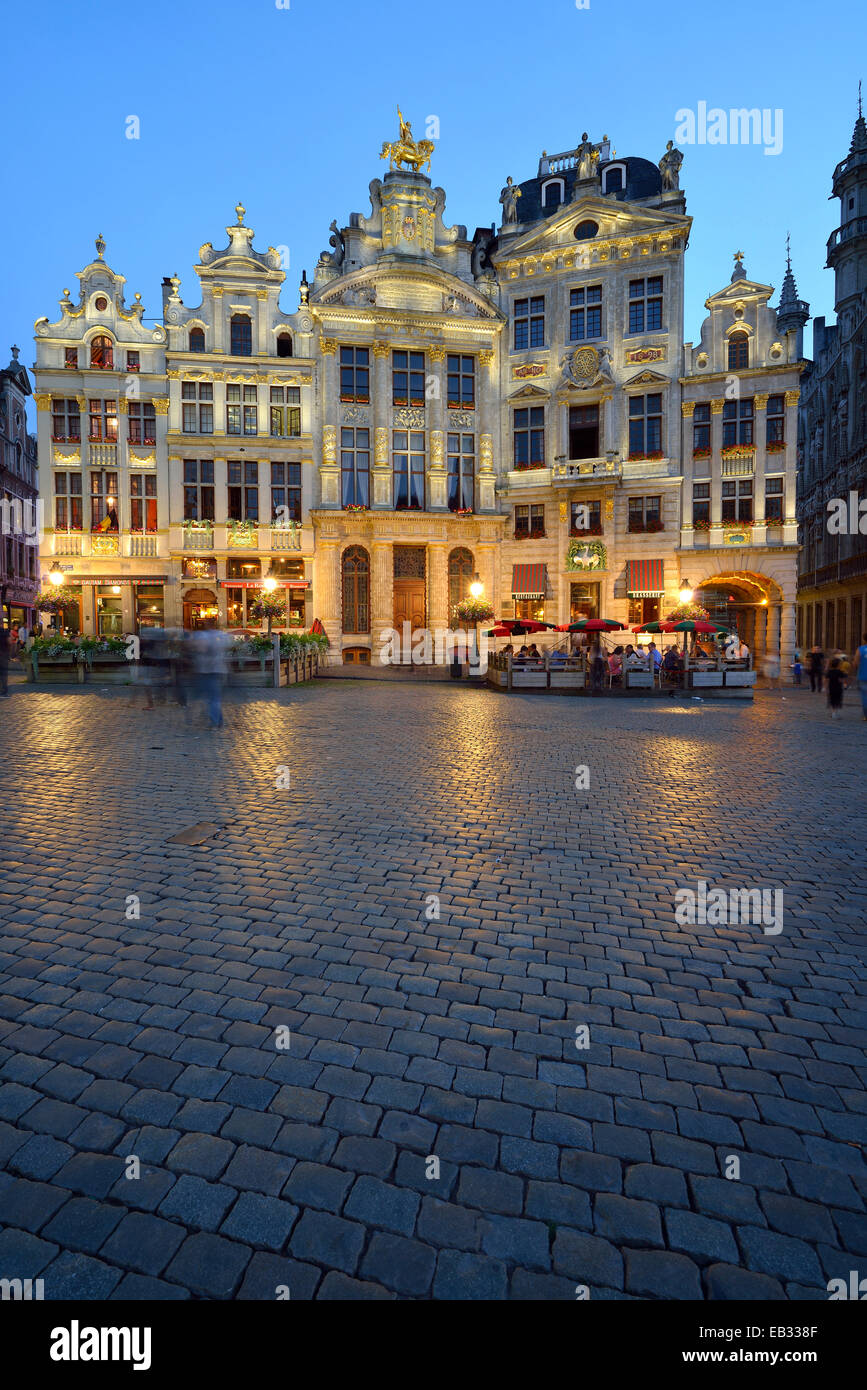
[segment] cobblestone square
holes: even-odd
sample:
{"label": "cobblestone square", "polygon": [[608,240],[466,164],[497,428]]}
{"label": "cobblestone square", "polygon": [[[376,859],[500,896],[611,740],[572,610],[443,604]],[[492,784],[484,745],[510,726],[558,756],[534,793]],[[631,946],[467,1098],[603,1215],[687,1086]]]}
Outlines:
{"label": "cobblestone square", "polygon": [[[3,865],[0,887],[0,1278],[43,1278],[46,1299],[349,1299],[574,1299],[579,1285],[594,1299],[828,1299],[828,1281],[867,1271],[864,939],[867,904],[864,801],[865,727],[853,693],[836,723],[808,689],[760,692],[752,707],[688,700],[561,699],[440,685],[324,681],[287,691],[230,692],[221,730],[171,704],[146,712],[125,689],[12,689],[1,711]],[[782,892],[780,928],[756,920],[680,921],[675,894],[714,888]],[[209,826],[199,845],[175,842],[180,831]]]}

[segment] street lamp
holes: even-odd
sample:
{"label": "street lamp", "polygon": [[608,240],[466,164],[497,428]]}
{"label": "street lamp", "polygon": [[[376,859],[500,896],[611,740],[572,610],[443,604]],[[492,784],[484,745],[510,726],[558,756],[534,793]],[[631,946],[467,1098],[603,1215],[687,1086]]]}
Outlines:
{"label": "street lamp", "polygon": [[273,592],[278,587],[277,580],[269,574],[263,581],[263,588],[269,592]]}
{"label": "street lamp", "polygon": [[481,597],[484,592],[484,586],[480,580],[479,574],[475,572],[469,591],[471,596],[477,599]]}
{"label": "street lamp", "polygon": [[49,581],[53,586],[58,587],[62,586],[64,582],[64,575],[62,571],[59,567],[55,567],[49,574]]}
{"label": "street lamp", "polygon": [[685,577],[682,582],[679,597],[681,603],[686,604],[692,601],[693,597],[693,590],[688,580]]}

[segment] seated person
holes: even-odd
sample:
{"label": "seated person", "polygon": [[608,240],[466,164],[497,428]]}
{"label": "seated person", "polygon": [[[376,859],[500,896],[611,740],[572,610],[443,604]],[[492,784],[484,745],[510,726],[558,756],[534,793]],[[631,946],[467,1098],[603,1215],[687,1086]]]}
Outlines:
{"label": "seated person", "polygon": [[675,645],[671,645],[667,649],[664,655],[662,663],[662,669],[667,675],[672,676],[678,674],[682,669],[682,660],[678,649]]}
{"label": "seated person", "polygon": [[513,659],[513,662],[524,664],[529,658],[529,650],[526,644],[523,644],[516,655]]}
{"label": "seated person", "polygon": [[646,665],[644,657],[633,648],[632,644],[628,644],[623,659],[623,667],[627,670],[641,670],[646,669]]}
{"label": "seated person", "polygon": [[550,652],[549,661],[549,665],[564,665],[567,659],[567,654],[565,650],[561,648],[555,648]]}
{"label": "seated person", "polygon": [[501,655],[506,656],[513,656],[514,652],[512,643],[508,643],[502,650]]}
{"label": "seated person", "polygon": [[535,642],[530,647],[528,653],[529,658],[537,661],[541,660],[541,655]]}
{"label": "seated person", "polygon": [[617,646],[609,657],[608,662],[609,671],[612,683],[618,683],[622,680],[623,660],[623,646]]}

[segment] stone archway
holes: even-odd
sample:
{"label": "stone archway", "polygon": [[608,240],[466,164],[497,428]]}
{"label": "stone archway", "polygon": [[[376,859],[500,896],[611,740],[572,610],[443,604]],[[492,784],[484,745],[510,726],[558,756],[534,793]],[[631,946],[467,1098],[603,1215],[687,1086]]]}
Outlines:
{"label": "stone archway", "polygon": [[767,574],[728,566],[716,568],[711,566],[707,575],[690,575],[696,602],[707,608],[713,620],[736,628],[741,639],[746,642],[757,665],[769,652],[779,656],[794,646],[793,614],[787,623],[788,607],[781,585]]}

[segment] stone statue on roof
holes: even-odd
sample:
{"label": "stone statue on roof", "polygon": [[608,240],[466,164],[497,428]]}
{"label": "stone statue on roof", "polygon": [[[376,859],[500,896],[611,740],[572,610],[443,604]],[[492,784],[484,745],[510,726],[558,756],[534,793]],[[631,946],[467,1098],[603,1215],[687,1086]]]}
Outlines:
{"label": "stone statue on roof", "polygon": [[679,189],[679,174],[683,159],[683,155],[674,145],[673,140],[667,142],[666,150],[658,164],[662,180],[662,191],[673,191]]}

